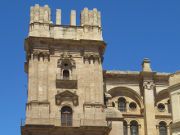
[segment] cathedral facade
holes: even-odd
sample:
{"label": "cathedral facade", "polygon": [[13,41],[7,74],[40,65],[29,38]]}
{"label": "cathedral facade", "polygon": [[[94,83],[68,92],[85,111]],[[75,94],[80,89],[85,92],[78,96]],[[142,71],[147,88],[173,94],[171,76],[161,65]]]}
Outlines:
{"label": "cathedral facade", "polygon": [[102,65],[106,44],[103,39],[101,25],[101,13],[96,9],[91,10],[84,8],[80,15],[80,25],[76,25],[76,11],[72,10],[70,16],[70,25],[65,25],[61,24],[61,9],[56,9],[56,21],[53,25],[51,18],[51,9],[46,5],[42,7],[37,4],[30,9],[30,16],[29,33],[24,45],[26,53],[25,71],[28,76],[28,97],[26,107],[26,117],[25,122],[21,127],[21,134],[24,135],[172,135],[180,135],[180,72],[172,73],[164,73],[154,72],[151,68],[151,64],[149,59],[145,58],[142,63],[142,71],[115,71],[103,70]]}

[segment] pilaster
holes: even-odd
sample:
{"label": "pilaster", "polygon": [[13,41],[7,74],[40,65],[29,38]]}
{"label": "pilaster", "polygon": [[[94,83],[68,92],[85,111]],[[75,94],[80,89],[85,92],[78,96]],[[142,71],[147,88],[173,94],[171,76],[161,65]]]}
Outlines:
{"label": "pilaster", "polygon": [[29,65],[28,70],[28,102],[35,101],[39,100],[38,99],[38,82],[37,84],[38,80],[38,52],[35,51],[31,54],[30,55],[28,59],[29,64],[27,65]]}
{"label": "pilaster", "polygon": [[47,99],[48,95],[47,96],[48,90],[48,69],[49,53],[47,52],[42,52],[39,54],[39,58],[38,71],[38,101],[45,101],[49,100]]}
{"label": "pilaster", "polygon": [[143,71],[140,73],[142,81],[142,92],[144,99],[144,103],[145,107],[144,112],[144,119],[145,131],[145,135],[156,135],[156,131],[155,114],[155,105],[154,107],[155,101],[155,96],[154,98],[155,88],[154,77],[156,73],[151,71],[150,62],[148,59],[144,59],[144,60],[142,64]]}

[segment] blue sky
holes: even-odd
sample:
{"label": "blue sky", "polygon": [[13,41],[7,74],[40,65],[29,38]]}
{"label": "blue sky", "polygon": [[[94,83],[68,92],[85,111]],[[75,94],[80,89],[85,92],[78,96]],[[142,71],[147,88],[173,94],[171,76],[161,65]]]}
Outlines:
{"label": "blue sky", "polygon": [[95,7],[99,9],[102,13],[103,35],[105,41],[107,45],[103,67],[104,69],[121,70],[141,70],[141,63],[144,57],[150,58],[152,63],[152,67],[154,71],[169,72],[173,72],[180,69],[180,23],[180,0],[149,0],[145,1],[141,0],[38,0],[1,0],[0,11],[0,27],[1,25],[0,34],[0,43],[1,47],[0,60],[1,61],[0,66],[1,92],[0,97],[0,117],[1,121],[0,124],[1,134],[6,135],[20,135],[20,119],[25,117],[25,106],[27,90],[27,82],[26,75],[24,72],[24,63],[25,59],[24,46],[24,38],[27,37],[29,18],[29,8],[37,2],[41,5],[48,4],[52,9],[52,17],[54,23],[55,12],[56,8],[62,8],[62,20],[63,24],[69,24],[70,12],[71,8],[77,10],[77,14],[78,20],[80,11],[85,7],[91,9]]}

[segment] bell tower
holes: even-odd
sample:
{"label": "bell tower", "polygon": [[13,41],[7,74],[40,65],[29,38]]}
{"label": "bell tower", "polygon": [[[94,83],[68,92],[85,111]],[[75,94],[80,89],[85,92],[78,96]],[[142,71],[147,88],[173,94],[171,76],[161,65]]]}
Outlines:
{"label": "bell tower", "polygon": [[106,119],[104,108],[103,72],[102,67],[103,56],[106,45],[102,38],[101,19],[100,12],[96,9],[88,10],[88,8],[84,8],[80,16],[80,25],[76,25],[76,11],[72,9],[70,16],[70,25],[61,25],[61,9],[56,9],[56,23],[53,25],[51,18],[51,9],[46,5],[42,7],[37,4],[30,8],[30,17],[29,32],[28,36],[25,40],[25,47],[26,55],[25,70],[28,76],[28,97],[26,107],[26,116],[25,123],[21,128],[22,135],[66,135],[80,135],[88,134],[107,135],[111,128]]}

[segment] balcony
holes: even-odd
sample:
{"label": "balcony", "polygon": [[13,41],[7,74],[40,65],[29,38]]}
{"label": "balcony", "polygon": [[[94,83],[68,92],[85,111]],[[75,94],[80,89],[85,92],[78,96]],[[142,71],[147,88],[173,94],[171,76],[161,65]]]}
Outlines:
{"label": "balcony", "polygon": [[56,88],[69,89],[77,89],[77,76],[73,74],[73,75],[68,76],[70,77],[64,77],[60,74],[57,74],[56,77]]}

